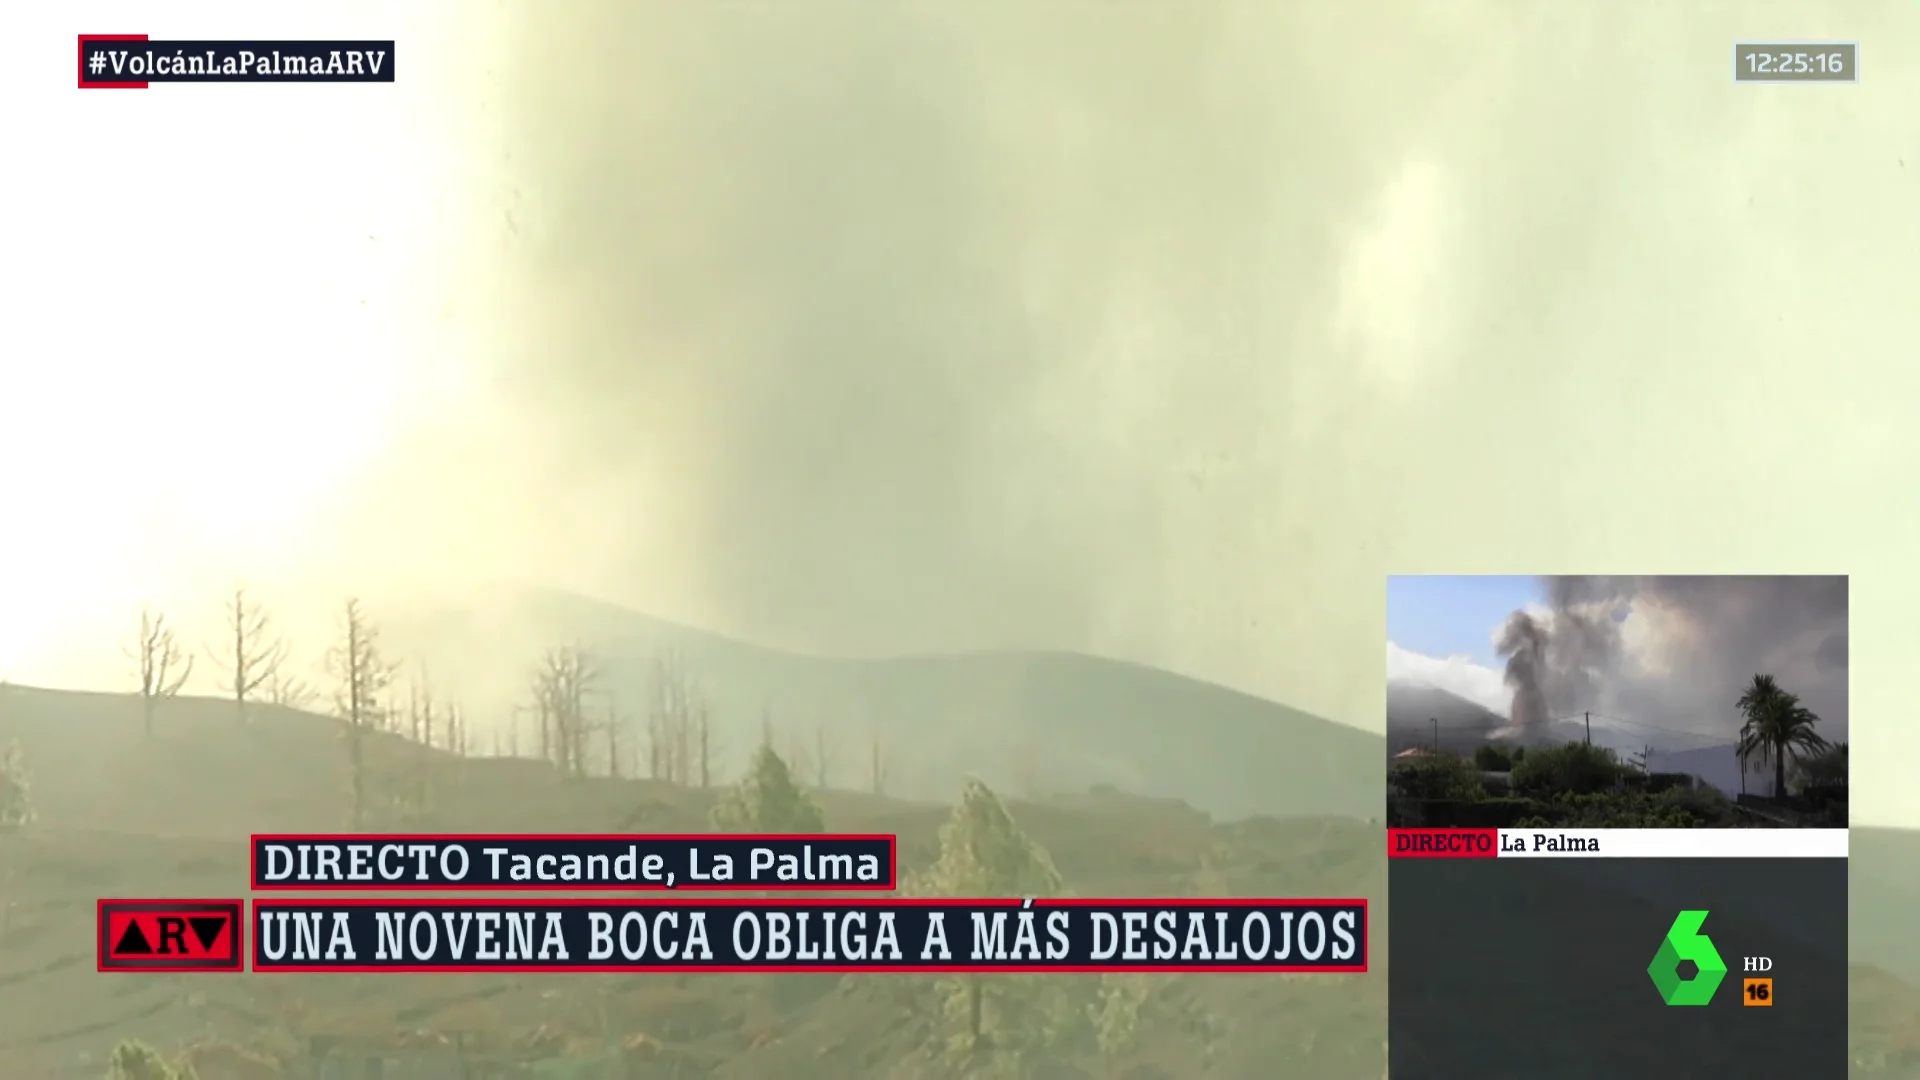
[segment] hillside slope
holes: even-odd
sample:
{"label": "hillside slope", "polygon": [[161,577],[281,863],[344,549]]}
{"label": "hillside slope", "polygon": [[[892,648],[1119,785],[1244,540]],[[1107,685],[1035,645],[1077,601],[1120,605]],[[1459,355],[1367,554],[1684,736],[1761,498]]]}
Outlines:
{"label": "hillside slope", "polygon": [[811,755],[815,733],[826,731],[832,774],[862,774],[870,741],[884,742],[896,791],[943,800],[970,774],[1010,791],[1075,791],[1106,782],[1140,794],[1182,798],[1220,815],[1325,813],[1378,818],[1385,793],[1377,773],[1382,737],[1245,694],[1144,666],[1066,653],[1014,652],[867,660],[825,659],[766,649],[589,599],[549,590],[518,590],[439,605],[385,627],[396,655],[418,659],[444,687],[459,688],[481,723],[499,723],[526,694],[527,677],[542,649],[579,642],[600,657],[604,687],[625,712],[638,712],[649,698],[656,659],[676,656],[710,696],[725,732],[725,752],[735,767],[758,739],[763,715]]}
{"label": "hillside slope", "polygon": [[[932,980],[912,977],[393,975],[266,975],[112,978],[92,971],[92,904],[100,896],[235,896],[246,892],[246,831],[338,828],[347,790],[321,752],[338,759],[338,744],[315,742],[309,717],[262,716],[251,736],[213,729],[189,739],[179,715],[168,734],[156,735],[149,765],[124,774],[143,786],[95,809],[57,780],[85,774],[71,761],[35,778],[45,815],[29,834],[0,838],[7,887],[0,915],[0,1076],[97,1079],[111,1045],[128,1036],[171,1048],[202,1037],[225,1040],[299,1064],[317,1038],[392,1060],[385,1075],[452,1076],[451,1038],[471,1063],[589,1058],[613,1039],[635,1046],[635,1077],[896,1078],[929,1075],[915,1063],[930,1041]],[[1344,817],[1307,817],[1220,824],[1186,804],[1100,792],[1009,805],[1025,829],[1049,849],[1063,876],[1083,895],[1177,895],[1203,888],[1240,895],[1366,896],[1383,919],[1385,871],[1381,828]],[[1210,1054],[1216,1076],[1372,1080],[1380,1075],[1385,981],[1360,976],[1163,979],[1156,998],[1173,1011],[1142,1023],[1140,1045],[1127,1056],[1132,1075],[1170,1077]],[[701,831],[717,792],[642,780],[567,780],[542,763],[516,760],[458,760],[382,741],[372,756],[384,776],[431,791],[425,803],[368,823],[374,830],[602,832],[625,828],[664,832]],[[830,790],[818,794],[832,830],[899,834],[902,869],[909,873],[933,860],[948,807]],[[1088,1077],[1099,1056],[1083,1048],[1048,1067],[1065,1080]],[[193,760],[193,741],[230,739],[214,765]],[[115,757],[137,760],[138,729],[125,726]],[[76,827],[74,819],[115,820],[115,831]],[[259,755],[234,775],[234,762],[251,746]],[[70,741],[38,730],[46,748]],[[231,812],[250,800],[272,811]],[[217,709],[206,723],[232,723]],[[203,1080],[233,1076],[202,1070]]]}
{"label": "hillside slope", "polygon": [[1624,755],[1640,748],[1643,734],[1610,731],[1598,724],[1589,731],[1580,720],[1554,722],[1524,737],[1507,733],[1494,737],[1510,724],[1507,718],[1465,698],[1434,686],[1394,680],[1387,685],[1387,750],[1394,754],[1411,747],[1431,748],[1437,742],[1444,752],[1467,754],[1488,741],[1554,744],[1585,739],[1614,748]]}
{"label": "hillside slope", "polygon": [[1386,750],[1394,754],[1411,747],[1432,748],[1437,740],[1439,750],[1465,754],[1490,739],[1493,732],[1506,724],[1505,718],[1471,701],[1436,687],[1396,681],[1387,685]]}

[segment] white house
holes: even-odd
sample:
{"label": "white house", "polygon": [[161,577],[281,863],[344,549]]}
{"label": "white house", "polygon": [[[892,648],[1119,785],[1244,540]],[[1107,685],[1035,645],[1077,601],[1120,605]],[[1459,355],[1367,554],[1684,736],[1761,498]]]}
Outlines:
{"label": "white house", "polygon": [[1744,793],[1764,797],[1773,797],[1774,771],[1770,763],[1763,764],[1756,759],[1748,761],[1744,779],[1735,745],[1729,744],[1682,751],[1651,753],[1647,760],[1647,771],[1661,773],[1685,773],[1731,797]]}

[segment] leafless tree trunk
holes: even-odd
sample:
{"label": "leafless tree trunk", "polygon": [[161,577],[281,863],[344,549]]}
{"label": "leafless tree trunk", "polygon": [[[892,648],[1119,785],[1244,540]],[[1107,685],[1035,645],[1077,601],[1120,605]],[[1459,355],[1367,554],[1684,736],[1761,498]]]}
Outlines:
{"label": "leafless tree trunk", "polygon": [[825,791],[829,786],[831,761],[837,745],[827,727],[818,725],[815,730],[814,760],[816,787]]}
{"label": "leafless tree trunk", "polygon": [[885,746],[877,730],[870,735],[868,757],[869,789],[872,794],[885,795],[888,769],[888,764]]}
{"label": "leafless tree trunk", "polygon": [[544,748],[564,773],[576,776],[585,775],[588,743],[593,725],[587,717],[586,700],[596,692],[600,672],[592,656],[581,646],[575,645],[548,651],[542,659],[533,679],[534,696],[543,718]]}
{"label": "leafless tree trunk", "polygon": [[249,721],[249,703],[255,700],[263,689],[270,686],[284,663],[287,653],[286,643],[277,633],[266,610],[251,598],[243,587],[236,587],[224,605],[227,628],[224,648],[213,651],[215,661],[223,672],[222,689],[232,694],[238,718],[243,724]]}
{"label": "leafless tree trunk", "polygon": [[683,737],[685,698],[684,674],[677,654],[669,651],[656,657],[652,663],[651,682],[653,701],[650,713],[650,724],[656,746],[655,756],[658,760],[657,778],[677,783],[683,781],[687,769],[683,754],[685,741]]}
{"label": "leafless tree trunk", "polygon": [[144,735],[150,738],[153,733],[154,717],[159,701],[176,696],[192,672],[194,657],[181,648],[176,634],[167,624],[164,614],[143,606],[141,611],[138,637],[129,653],[135,664],[142,707]]}
{"label": "leafless tree trunk", "polygon": [[366,732],[383,727],[383,695],[393,681],[394,669],[380,653],[377,628],[371,623],[358,601],[349,599],[343,609],[340,643],[329,653],[329,666],[337,681],[336,712],[346,724],[352,792],[352,829],[358,832],[365,823],[368,794],[365,742]]}
{"label": "leafless tree trunk", "polygon": [[712,725],[712,708],[703,688],[689,671],[681,655],[669,650],[654,659],[652,674],[652,697],[647,720],[650,771],[653,776],[681,784],[706,786],[712,782],[716,740]]}
{"label": "leafless tree trunk", "polygon": [[698,760],[698,781],[702,788],[711,787],[715,779],[714,770],[715,756],[718,750],[714,724],[713,711],[709,702],[703,696],[697,703],[697,712],[695,717]]}
{"label": "leafless tree trunk", "polygon": [[431,686],[423,681],[419,689],[420,699],[419,714],[420,737],[416,740],[429,749],[440,748],[442,738],[441,717],[436,710],[436,704]]}
{"label": "leafless tree trunk", "polygon": [[536,738],[535,747],[539,759],[557,764],[552,733],[552,719],[547,705],[536,680],[535,689],[535,703],[527,712],[533,717]]}
{"label": "leafless tree trunk", "polygon": [[604,720],[605,750],[607,766],[607,774],[610,778],[619,779],[623,774],[622,757],[623,744],[620,732],[624,722],[618,708],[617,700],[609,692],[606,696],[606,715]]}
{"label": "leafless tree trunk", "polygon": [[293,709],[308,710],[320,700],[320,695],[305,680],[280,674],[276,672],[268,682],[265,697],[269,703]]}
{"label": "leafless tree trunk", "polygon": [[[408,737],[427,752],[441,748],[444,726],[448,750],[452,748],[452,712],[444,714],[439,710],[432,685],[422,664],[418,676],[408,683]],[[434,756],[431,752],[418,755],[414,763],[413,787],[417,807],[424,808],[431,803]],[[397,718],[393,733],[399,734]]]}

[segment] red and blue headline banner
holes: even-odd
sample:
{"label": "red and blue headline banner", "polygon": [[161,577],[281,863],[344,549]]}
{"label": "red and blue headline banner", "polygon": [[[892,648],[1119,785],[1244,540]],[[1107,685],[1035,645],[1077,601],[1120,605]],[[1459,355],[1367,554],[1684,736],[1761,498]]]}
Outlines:
{"label": "red and blue headline banner", "polygon": [[357,898],[258,900],[252,904],[251,965],[256,972],[501,971],[544,972],[779,972],[1364,972],[1369,969],[1368,906],[1364,899],[1024,900],[801,900],[603,901],[594,899],[458,900]]}

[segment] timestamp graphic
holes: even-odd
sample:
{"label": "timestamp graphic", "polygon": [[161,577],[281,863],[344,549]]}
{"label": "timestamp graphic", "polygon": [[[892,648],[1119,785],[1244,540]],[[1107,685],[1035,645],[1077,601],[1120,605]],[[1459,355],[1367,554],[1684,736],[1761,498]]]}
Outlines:
{"label": "timestamp graphic", "polygon": [[1858,44],[1853,42],[1804,42],[1742,42],[1734,44],[1734,82],[1739,83],[1858,83]]}

